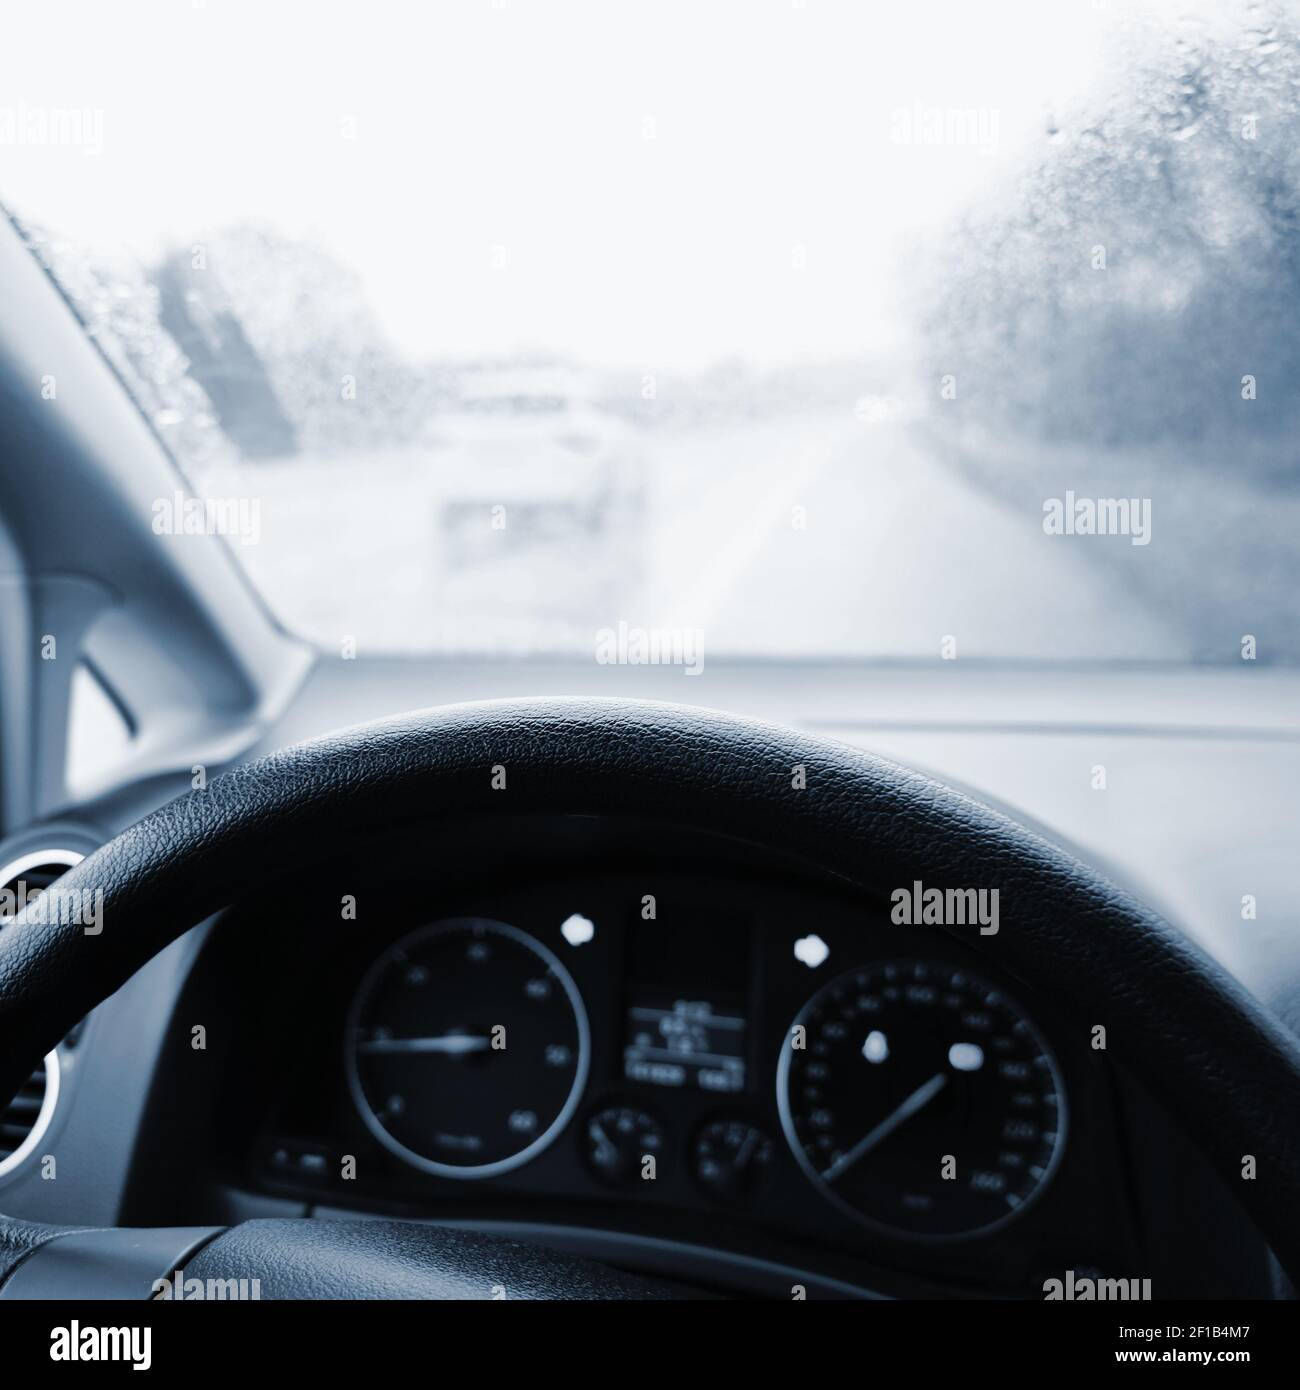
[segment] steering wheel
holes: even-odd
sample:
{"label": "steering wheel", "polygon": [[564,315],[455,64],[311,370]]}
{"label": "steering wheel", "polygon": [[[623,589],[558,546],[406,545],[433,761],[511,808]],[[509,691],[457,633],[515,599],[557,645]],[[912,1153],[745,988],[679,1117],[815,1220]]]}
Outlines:
{"label": "steering wheel", "polygon": [[[1002,930],[970,942],[1031,988],[1073,1000],[1071,1020],[1083,1030],[1104,1023],[1111,1053],[1168,1108],[1238,1196],[1294,1282],[1300,1284],[1300,1045],[1248,993],[1183,935],[1077,859],[1007,817],[928,778],[846,746],[751,720],[674,705],[599,699],[536,699],[451,706],[357,727],[233,769],[146,817],[67,872],[58,886],[68,894],[102,892],[102,933],[91,936],[73,922],[45,921],[37,901],[0,933],[0,1101],[11,1097],[42,1055],[164,945],[229,902],[319,860],[360,832],[473,814],[586,813],[698,828],[789,856],[875,896],[918,879],[934,886],[998,889]],[[260,1278],[262,1297],[659,1297],[672,1289],[528,1245],[426,1225],[391,1221],[253,1220],[228,1229],[74,1231],[0,1218],[0,1297],[37,1291],[78,1297],[103,1286],[122,1296],[147,1297],[151,1283],[183,1264],[188,1277]],[[1246,1155],[1255,1159],[1253,1180],[1242,1177]]]}

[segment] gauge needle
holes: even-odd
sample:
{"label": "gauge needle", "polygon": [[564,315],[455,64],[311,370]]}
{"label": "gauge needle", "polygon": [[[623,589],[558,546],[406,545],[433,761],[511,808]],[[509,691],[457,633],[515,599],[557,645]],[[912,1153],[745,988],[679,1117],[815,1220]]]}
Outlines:
{"label": "gauge needle", "polygon": [[947,1083],[947,1074],[940,1072],[912,1093],[893,1111],[820,1175],[825,1182],[834,1181],[910,1118],[931,1102]]}
{"label": "gauge needle", "polygon": [[734,1166],[738,1172],[744,1172],[748,1165],[760,1141],[761,1136],[756,1129],[751,1129],[737,1152],[734,1162]]}
{"label": "gauge needle", "polygon": [[425,1037],[373,1039],[360,1043],[359,1050],[364,1053],[398,1054],[423,1053],[460,1055],[487,1050],[491,1046],[489,1037],[460,1034],[447,1034],[441,1036]]}

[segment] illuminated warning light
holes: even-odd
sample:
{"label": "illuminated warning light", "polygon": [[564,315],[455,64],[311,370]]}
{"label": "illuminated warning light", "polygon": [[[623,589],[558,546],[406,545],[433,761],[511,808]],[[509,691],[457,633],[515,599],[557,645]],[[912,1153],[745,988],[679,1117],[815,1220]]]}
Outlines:
{"label": "illuminated warning light", "polygon": [[798,939],[794,944],[793,951],[795,959],[812,969],[819,968],[829,956],[831,950],[820,937],[814,934]]}
{"label": "illuminated warning light", "polygon": [[561,926],[561,934],[569,945],[575,947],[589,943],[593,940],[595,933],[594,923],[583,915],[575,913],[568,917]]}
{"label": "illuminated warning light", "polygon": [[949,1048],[948,1061],[955,1070],[969,1072],[977,1071],[982,1067],[984,1060],[984,1051],[978,1044],[970,1042],[956,1042]]}
{"label": "illuminated warning light", "polygon": [[880,1030],[873,1030],[867,1035],[862,1047],[862,1053],[866,1060],[874,1064],[882,1063],[889,1058],[889,1047],[887,1038]]}

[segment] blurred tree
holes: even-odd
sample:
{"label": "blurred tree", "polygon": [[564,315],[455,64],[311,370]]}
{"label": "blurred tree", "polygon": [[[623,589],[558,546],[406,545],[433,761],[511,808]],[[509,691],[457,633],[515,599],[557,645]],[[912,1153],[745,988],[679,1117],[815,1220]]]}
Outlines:
{"label": "blurred tree", "polygon": [[437,369],[405,358],[389,343],[369,306],[360,279],[321,247],[262,227],[241,225],[222,230],[203,243],[200,258],[188,246],[167,255],[154,271],[169,328],[191,360],[191,369],[212,398],[226,430],[247,455],[264,456],[295,451],[311,456],[380,449],[417,440],[446,392]]}
{"label": "blurred tree", "polygon": [[[968,214],[945,241],[923,310],[928,371],[955,374],[960,384],[958,418],[1047,440],[1113,446],[1226,438],[1267,442],[1287,440],[1300,417],[1300,334],[1295,321],[1300,289],[1300,55],[1289,5],[1256,6],[1249,27],[1192,23],[1127,30],[1106,81],[1071,118],[1052,123],[1007,197],[1005,189]],[[1249,454],[1249,466],[1280,481],[1298,476],[1289,452],[1262,448]]]}

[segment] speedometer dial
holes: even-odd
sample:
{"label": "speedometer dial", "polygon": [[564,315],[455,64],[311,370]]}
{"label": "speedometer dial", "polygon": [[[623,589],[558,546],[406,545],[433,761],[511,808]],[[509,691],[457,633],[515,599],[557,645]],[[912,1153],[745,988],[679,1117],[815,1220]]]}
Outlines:
{"label": "speedometer dial", "polygon": [[362,984],[349,1016],[347,1062],[351,1090],[363,1121],[382,1144],[414,1166],[448,1178],[481,1178],[508,1171],[539,1154],[565,1127],[578,1104],[589,1067],[589,1028],[583,1003],[571,977],[550,949],[513,926],[485,919],[467,918],[443,921],[404,937],[377,961]]}
{"label": "speedometer dial", "polygon": [[1039,1195],[1060,1163],[1065,1133],[1065,1100],[1057,1062],[1033,1024],[999,987],[963,969],[925,961],[892,961],[839,976],[813,997],[798,1015],[783,1048],[778,1074],[778,1102],[787,1139],[800,1165],[833,1203],[874,1225],[919,1238],[956,1239],[988,1232],[1015,1216]]}

